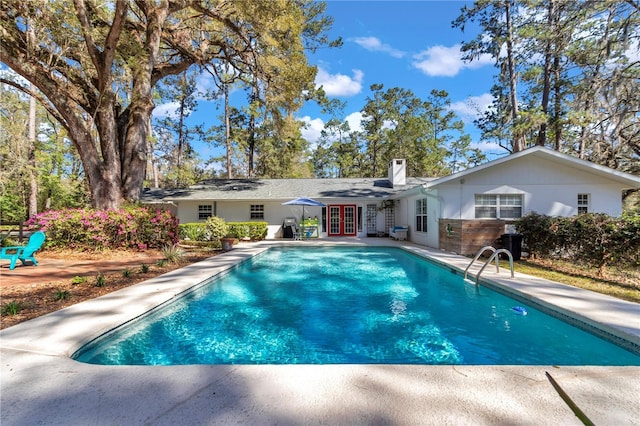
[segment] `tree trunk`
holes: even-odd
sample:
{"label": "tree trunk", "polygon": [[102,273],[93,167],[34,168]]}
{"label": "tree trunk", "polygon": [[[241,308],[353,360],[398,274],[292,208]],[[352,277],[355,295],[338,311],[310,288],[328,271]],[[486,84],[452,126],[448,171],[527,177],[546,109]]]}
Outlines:
{"label": "tree trunk", "polygon": [[[147,141],[147,154],[150,161],[151,172],[153,181],[154,188],[159,188],[159,180],[158,175],[157,162],[154,153],[154,148],[152,142],[152,138],[148,136]],[[148,127],[148,135],[151,135],[151,123],[149,120]]]}
{"label": "tree trunk", "polygon": [[[550,97],[552,52],[553,45],[551,36],[546,33],[546,39],[544,57],[543,80],[543,87],[541,103],[541,107],[542,111],[545,116],[545,120],[542,124],[541,122],[536,145],[545,146],[546,140],[546,134],[548,115],[549,96]],[[547,31],[552,31],[554,27],[555,17],[555,4],[554,0],[549,0],[547,12]]]}
{"label": "tree trunk", "polygon": [[122,190],[121,195],[125,200],[134,201],[139,201],[146,172],[146,158],[147,131],[154,107],[152,89],[155,82],[153,71],[158,59],[162,29],[168,13],[168,3],[164,3],[158,7],[148,10],[145,49],[146,57],[140,58],[140,62],[135,68],[132,76],[133,84],[131,96],[131,103],[128,108],[129,114],[125,135],[125,143],[120,153],[121,161],[121,168]]}
{"label": "tree trunk", "polygon": [[505,9],[507,32],[506,42],[507,46],[507,57],[508,71],[510,90],[511,112],[513,135],[513,140],[512,151],[515,153],[524,150],[526,142],[521,130],[518,127],[518,119],[519,111],[517,95],[517,75],[515,70],[513,46],[513,31],[511,17],[511,0],[504,1]]}
{"label": "tree trunk", "polygon": [[231,146],[230,128],[230,124],[229,97],[229,87],[227,82],[223,82],[224,98],[224,108],[225,130],[226,159],[227,175],[227,179],[232,179],[233,177],[232,173]]}
{"label": "tree trunk", "polygon": [[182,183],[181,174],[182,159],[185,140],[184,124],[185,110],[185,99],[184,94],[180,100],[179,114],[178,129],[178,137],[177,156],[176,160],[177,172],[176,183],[179,187]]}
{"label": "tree trunk", "polygon": [[562,124],[561,120],[562,110],[562,86],[560,68],[560,58],[559,53],[556,52],[554,62],[554,71],[555,75],[554,90],[554,114],[553,118],[554,136],[554,146],[555,150],[560,151],[562,147]]}
{"label": "tree trunk", "polygon": [[259,94],[258,91],[258,84],[256,76],[254,74],[251,95],[249,124],[248,145],[248,177],[254,177],[254,160],[256,140],[255,129],[256,115],[257,111],[256,111]]}
{"label": "tree trunk", "polygon": [[[29,218],[34,217],[38,212],[38,207],[37,203],[38,199],[38,183],[36,171],[35,149],[36,141],[36,99],[31,95],[29,106],[29,137],[28,160],[28,170],[30,185],[30,191],[28,213]],[[33,84],[30,85],[30,90],[34,90]]]}
{"label": "tree trunk", "polygon": [[143,97],[142,95],[137,103],[131,105],[132,109],[129,118],[125,136],[125,143],[120,154],[121,160],[122,197],[126,200],[133,201],[139,201],[146,172],[146,166],[147,158],[146,154],[147,132],[149,122],[154,106],[150,95],[151,91],[150,86],[143,84],[143,88],[138,90],[141,92],[147,91],[148,95]]}

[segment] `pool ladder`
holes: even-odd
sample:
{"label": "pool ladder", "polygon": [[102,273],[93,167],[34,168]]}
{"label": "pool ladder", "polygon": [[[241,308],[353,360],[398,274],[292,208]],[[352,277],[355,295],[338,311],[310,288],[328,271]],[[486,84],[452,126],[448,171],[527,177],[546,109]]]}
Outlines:
{"label": "pool ladder", "polygon": [[469,264],[466,268],[464,272],[464,279],[467,281],[468,271],[471,266],[484,252],[488,250],[492,251],[492,254],[489,258],[484,264],[476,275],[476,285],[479,285],[479,279],[481,274],[484,270],[488,264],[490,264],[495,258],[496,273],[499,273],[499,254],[504,253],[508,255],[511,274],[511,278],[514,278],[513,258],[511,252],[506,249],[496,249],[491,246],[484,246],[477,252],[473,260]]}

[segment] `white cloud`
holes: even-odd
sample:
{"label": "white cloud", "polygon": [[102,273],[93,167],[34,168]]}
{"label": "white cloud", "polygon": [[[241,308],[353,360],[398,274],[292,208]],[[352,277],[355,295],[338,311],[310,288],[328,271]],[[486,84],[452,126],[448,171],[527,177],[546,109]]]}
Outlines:
{"label": "white cloud", "polygon": [[[298,119],[304,123],[304,126],[301,130],[302,137],[309,142],[311,150],[317,148],[317,143],[321,135],[322,130],[324,130],[325,122],[320,118],[312,118],[309,116],[305,116]],[[363,116],[361,112],[357,111],[348,115],[344,120],[349,124],[350,132],[358,131],[362,131],[361,121]]]}
{"label": "white cloud", "polygon": [[471,142],[470,145],[471,148],[476,148],[483,152],[489,159],[493,159],[496,152],[501,153],[505,152],[503,147],[501,147],[498,143],[487,141],[478,141],[476,142]]}
{"label": "white cloud", "polygon": [[205,94],[211,90],[216,90],[213,78],[206,72],[203,72],[196,77],[197,99],[206,99]]}
{"label": "white cloud", "polygon": [[358,111],[348,115],[345,119],[345,120],[349,125],[351,133],[355,131],[359,132],[363,130],[361,123],[363,117],[362,112]]}
{"label": "white cloud", "polygon": [[175,115],[176,112],[179,106],[179,102],[171,102],[169,103],[162,104],[155,107],[152,114],[153,118],[159,118],[171,116]]}
{"label": "white cloud", "polygon": [[479,96],[471,96],[462,101],[454,102],[451,104],[450,109],[456,113],[464,122],[469,123],[478,118],[486,111],[489,109],[493,102],[493,96],[487,92]]}
{"label": "white cloud", "polygon": [[405,56],[406,52],[401,51],[381,42],[377,37],[357,37],[349,40],[370,51],[377,51],[381,52],[386,53],[395,58],[401,58]]}
{"label": "white cloud", "polygon": [[[383,130],[386,129],[395,129],[397,126],[397,120],[390,120],[386,119],[385,121],[384,119],[381,127]],[[372,117],[364,116],[361,113],[360,116],[360,120],[370,121]],[[358,128],[359,132],[363,130],[361,124]]]}
{"label": "white cloud", "polygon": [[352,96],[361,92],[362,88],[362,83],[364,74],[361,70],[355,69],[353,70],[353,77],[341,74],[330,74],[322,68],[318,68],[318,72],[315,80],[316,86],[323,86],[325,92],[327,96]]}
{"label": "white cloud", "polygon": [[456,44],[450,47],[439,45],[431,47],[413,56],[414,59],[413,66],[430,76],[440,76],[451,77],[456,76],[462,69],[476,69],[492,63],[492,58],[488,55],[482,55],[477,59],[470,62],[464,62],[462,59],[461,44]]}
{"label": "white cloud", "polygon": [[309,116],[305,116],[298,119],[305,123],[301,131],[302,137],[309,142],[311,148],[315,149],[318,139],[320,138],[321,132],[324,128],[325,122],[320,118],[315,118],[313,119]]}

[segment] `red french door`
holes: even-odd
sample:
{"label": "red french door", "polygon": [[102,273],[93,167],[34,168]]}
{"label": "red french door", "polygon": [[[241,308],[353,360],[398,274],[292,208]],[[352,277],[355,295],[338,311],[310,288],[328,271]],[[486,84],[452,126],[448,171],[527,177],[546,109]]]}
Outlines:
{"label": "red french door", "polygon": [[356,216],[356,205],[331,205],[327,207],[329,212],[328,217],[329,222],[328,231],[328,236],[355,236],[357,231]]}

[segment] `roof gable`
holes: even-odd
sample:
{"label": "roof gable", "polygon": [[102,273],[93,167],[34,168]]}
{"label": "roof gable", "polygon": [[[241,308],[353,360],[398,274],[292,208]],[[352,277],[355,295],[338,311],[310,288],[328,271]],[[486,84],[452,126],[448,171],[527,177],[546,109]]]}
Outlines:
{"label": "roof gable", "polygon": [[451,181],[458,180],[470,175],[495,168],[505,163],[529,156],[533,156],[561,166],[570,167],[593,174],[618,182],[631,188],[640,188],[640,177],[627,173],[622,172],[559,152],[542,146],[537,146],[483,164],[442,178],[436,179],[428,183],[427,187],[433,188]]}

